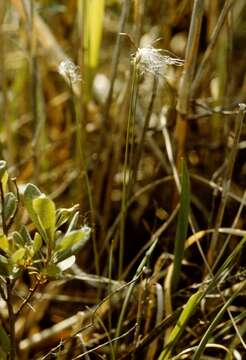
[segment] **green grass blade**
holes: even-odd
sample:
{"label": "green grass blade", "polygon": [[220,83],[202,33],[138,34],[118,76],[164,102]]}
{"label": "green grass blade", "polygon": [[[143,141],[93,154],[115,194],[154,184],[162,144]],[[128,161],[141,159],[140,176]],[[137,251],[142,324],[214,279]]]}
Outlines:
{"label": "green grass blade", "polygon": [[182,162],[181,185],[181,189],[180,208],[178,217],[178,221],[175,240],[174,257],[174,264],[172,278],[172,286],[175,291],[179,282],[181,269],[181,265],[183,257],[184,251],[185,240],[187,236],[189,218],[190,200],[190,187],[189,176],[187,166],[185,161],[183,158]]}

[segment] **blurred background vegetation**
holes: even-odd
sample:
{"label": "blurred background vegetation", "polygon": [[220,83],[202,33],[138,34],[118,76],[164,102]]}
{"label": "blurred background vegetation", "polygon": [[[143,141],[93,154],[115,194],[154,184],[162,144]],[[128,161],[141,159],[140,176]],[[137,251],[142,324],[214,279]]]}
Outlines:
{"label": "blurred background vegetation", "polygon": [[[85,359],[113,358],[157,359],[163,347],[163,339],[168,337],[170,329],[158,331],[148,345],[136,350],[142,339],[148,336],[161,320],[185,304],[199,284],[206,281],[208,269],[198,247],[193,245],[186,251],[178,287],[172,292],[167,279],[174,256],[174,240],[177,236],[177,227],[183,227],[188,218],[177,220],[178,205],[183,209],[174,175],[181,172],[180,158],[185,158],[188,174],[184,168],[182,175],[189,182],[185,192],[190,194],[191,221],[185,238],[201,230],[215,229],[212,235],[206,234],[201,242],[203,253],[214,272],[231,253],[239,241],[235,229],[243,230],[245,225],[246,135],[245,123],[238,129],[243,106],[238,104],[246,102],[246,0],[71,0],[67,1],[45,0],[3,0],[0,4],[0,158],[7,161],[11,176],[16,177],[20,188],[29,182],[34,183],[61,207],[80,205],[80,225],[87,224],[93,228],[92,239],[77,257],[78,269],[73,269],[74,281],[59,281],[54,285],[44,285],[33,299],[33,307],[38,306],[37,312],[27,308],[16,325],[21,359],[36,359],[53,358],[70,359],[107,341],[114,337],[126,289],[107,300],[94,316],[94,326],[78,339],[71,335],[87,324],[97,304],[119,285],[123,285],[137,274],[136,283],[121,329],[116,332],[119,336],[134,326],[137,320],[139,325],[117,343],[117,349],[111,343],[84,356]],[[141,70],[134,94],[131,90],[134,74],[132,65],[137,48],[167,49],[169,55],[183,59],[184,67],[166,66],[160,77]],[[214,297],[205,299],[198,311],[199,319],[193,319],[174,352],[178,354],[185,349],[197,345],[209,324],[224,302],[219,291],[214,291]],[[238,338],[227,314],[220,319],[220,323],[213,335],[213,342],[218,345],[208,349],[206,359],[221,359],[243,353],[243,345]],[[229,293],[246,278],[242,255],[238,256],[220,287]],[[81,80],[71,85],[58,71],[59,64],[69,58],[79,67]],[[236,318],[239,333],[245,333],[245,309],[241,292],[231,310]],[[138,275],[137,269],[146,251],[155,238],[159,239],[151,257],[147,257],[145,271]],[[21,287],[23,294],[28,291],[29,280],[24,278]],[[56,355],[44,357],[54,346]],[[126,199],[121,199],[127,181]],[[221,235],[218,230],[226,227],[228,232]],[[128,131],[129,107],[132,124]],[[59,343],[61,339],[71,339],[64,345]],[[177,314],[168,326],[176,324]],[[134,350],[130,358],[127,346]],[[171,307],[164,300],[165,296],[171,301]],[[129,149],[129,163],[124,162]],[[192,358],[190,353],[179,358]],[[2,318],[6,318],[3,305]],[[125,142],[128,133],[129,145]],[[31,336],[40,333],[40,338]],[[222,325],[228,330],[223,333]]]}

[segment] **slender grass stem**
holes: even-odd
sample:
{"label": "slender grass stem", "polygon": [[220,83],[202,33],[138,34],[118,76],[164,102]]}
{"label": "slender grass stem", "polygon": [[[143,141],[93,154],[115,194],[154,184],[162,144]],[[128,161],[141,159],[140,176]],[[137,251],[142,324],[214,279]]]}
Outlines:
{"label": "slender grass stem", "polygon": [[127,123],[126,135],[125,152],[124,156],[123,177],[122,197],[121,204],[121,211],[120,232],[119,255],[119,261],[118,276],[120,277],[122,273],[123,269],[124,252],[125,230],[125,225],[127,206],[127,202],[128,184],[130,180],[129,158],[131,137],[133,130],[136,105],[136,101],[137,89],[138,86],[137,81],[137,67],[135,61],[133,66],[132,81],[132,85],[130,97],[130,102]]}
{"label": "slender grass stem", "polygon": [[[220,250],[219,254],[216,258],[214,263],[213,266],[214,270],[216,268],[223,255],[226,248],[227,247],[232,236],[232,233],[230,233],[227,237],[223,244],[222,248]],[[244,202],[246,201],[246,190],[242,198],[243,201],[240,205],[237,213],[235,217],[232,225],[231,226],[232,231],[234,229],[235,229],[239,220],[244,207],[243,202]]]}
{"label": "slender grass stem", "polygon": [[[113,240],[110,246],[109,252],[108,271],[109,284],[108,285],[108,295],[111,293],[112,289],[112,278],[113,260],[113,255],[114,243]],[[111,308],[112,302],[111,297],[109,297],[109,301],[110,305],[109,307],[108,316],[109,332],[111,332],[112,328],[112,312]],[[112,352],[111,359],[114,360],[115,360],[115,353],[113,348],[112,347]]]}
{"label": "slender grass stem", "polygon": [[146,133],[148,129],[153,108],[157,93],[158,85],[158,77],[155,75],[154,77],[151,97],[147,111],[144,122],[144,124],[141,135],[138,147],[136,151],[135,159],[133,168],[132,183],[134,184],[137,178],[137,175],[143,149],[146,136]]}
{"label": "slender grass stem", "polygon": [[120,21],[118,34],[117,37],[113,55],[112,60],[112,72],[110,86],[104,109],[104,118],[106,122],[108,122],[107,120],[113,95],[114,88],[117,72],[118,67],[121,48],[121,38],[122,38],[121,34],[122,32],[123,34],[129,11],[130,4],[131,0],[124,0]]}
{"label": "slender grass stem", "polygon": [[[73,105],[74,106],[76,126],[76,131],[77,153],[77,158],[78,168],[79,174],[82,166],[83,177],[84,176],[88,199],[90,212],[90,220],[93,227],[96,219],[95,216],[95,212],[94,208],[92,190],[88,173],[88,165],[85,150],[85,142],[86,144],[85,135],[85,131],[84,126],[82,126],[79,114],[80,103],[79,105],[76,101],[72,88],[73,85],[70,78],[70,86]],[[96,236],[95,232],[92,232],[93,254],[94,252],[95,264],[96,274],[99,275],[100,273],[99,262],[99,258],[97,246],[96,241]]]}
{"label": "slender grass stem", "polygon": [[[165,177],[165,178],[157,180],[150,184],[142,188],[130,198],[130,199],[127,203],[127,209],[133,204],[135,200],[136,200],[142,195],[146,192],[152,189],[153,189],[159,185],[167,182],[167,183],[172,181],[173,177],[171,176],[170,176]],[[120,223],[121,217],[121,213],[119,213],[114,222],[108,231],[107,236],[106,234],[105,244],[107,245],[112,237],[113,237],[117,229],[118,224]],[[104,249],[105,248],[101,249],[104,250]]]}
{"label": "slender grass stem", "polygon": [[[132,192],[132,188],[134,185],[134,168],[135,170],[134,163],[134,158],[135,148],[134,144],[135,132],[135,117],[137,105],[138,93],[139,88],[138,85],[138,78],[136,80],[136,85],[134,93],[133,101],[132,116],[132,124],[130,130],[129,149],[130,147],[129,157],[129,161],[128,165],[129,173],[127,184],[127,196],[126,194],[127,199],[128,199]],[[138,77],[138,74],[136,72],[136,76]]]}

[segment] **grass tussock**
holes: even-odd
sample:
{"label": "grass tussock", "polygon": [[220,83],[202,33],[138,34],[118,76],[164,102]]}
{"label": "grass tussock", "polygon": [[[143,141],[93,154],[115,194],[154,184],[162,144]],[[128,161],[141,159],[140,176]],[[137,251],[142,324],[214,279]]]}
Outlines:
{"label": "grass tussock", "polygon": [[242,359],[246,351],[245,337],[246,325],[245,297],[246,275],[244,254],[246,238],[245,221],[246,192],[245,141],[246,137],[245,118],[246,107],[245,44],[246,5],[244,0],[207,1],[85,0],[60,1],[8,0],[0,3],[0,106],[1,110],[0,133],[0,358],[4,360],[31,359],[109,359],[113,360],[222,359]]}

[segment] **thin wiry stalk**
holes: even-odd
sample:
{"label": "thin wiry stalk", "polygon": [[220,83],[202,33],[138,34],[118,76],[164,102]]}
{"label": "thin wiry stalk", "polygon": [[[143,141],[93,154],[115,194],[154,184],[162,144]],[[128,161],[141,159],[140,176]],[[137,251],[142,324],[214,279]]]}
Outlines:
{"label": "thin wiry stalk", "polygon": [[[179,193],[180,193],[181,189],[180,179],[179,178],[177,169],[174,163],[174,160],[172,148],[168,132],[166,128],[165,127],[165,119],[163,115],[164,114],[161,114],[162,118],[162,122],[164,126],[163,131],[163,133],[167,149],[168,156],[172,169],[175,182],[175,184]],[[168,290],[168,292],[169,296],[166,296],[166,303],[168,304],[168,308],[167,313],[169,313],[172,311],[171,300],[171,271],[169,277],[166,281],[165,283]],[[210,275],[213,276],[213,274],[205,255],[199,241],[196,242],[200,254],[205,265]],[[189,224],[194,235],[195,232],[196,234],[197,225],[194,217],[192,212],[191,210],[189,217]]]}
{"label": "thin wiry stalk", "polygon": [[[157,244],[158,240],[158,238],[156,238],[148,250],[147,250],[145,255],[137,269],[137,270],[133,278],[132,283],[129,287],[122,306],[120,314],[118,320],[116,331],[116,338],[120,336],[124,319],[129,302],[135,285],[135,281],[134,280],[138,279],[143,270],[143,269],[153,252]],[[117,351],[117,347],[118,343],[116,340],[114,347],[115,345],[115,352]]]}
{"label": "thin wiry stalk", "polygon": [[113,342],[110,333],[106,327],[103,321],[99,316],[95,316],[95,317],[99,324],[102,328],[104,332],[104,333],[108,339],[108,341],[110,349],[110,356],[111,360],[115,360],[115,353],[113,345]]}
{"label": "thin wiry stalk", "polygon": [[135,109],[137,90],[138,85],[137,82],[138,75],[137,74],[137,67],[136,62],[134,62],[133,69],[132,87],[131,89],[129,110],[127,122],[126,137],[125,150],[123,172],[123,185],[122,190],[121,211],[120,232],[119,255],[119,263],[118,274],[120,278],[123,268],[124,251],[125,231],[125,223],[126,217],[127,205],[128,185],[130,172],[129,163],[130,144],[131,136],[134,126]]}
{"label": "thin wiry stalk", "polygon": [[[143,291],[140,287],[140,289],[138,289],[138,293],[137,302],[138,303],[137,307],[136,322],[136,326],[134,334],[134,341],[133,339],[134,348],[136,348],[138,342],[140,331],[142,317],[141,316],[142,309],[141,311],[143,299]],[[135,360],[135,352],[134,350],[131,354],[131,360]]]}
{"label": "thin wiry stalk", "polygon": [[[81,347],[84,353],[85,352],[87,351],[84,339],[83,338],[82,334],[77,334],[77,338],[78,338],[81,345]],[[91,359],[89,355],[90,354],[85,354],[85,360],[91,360]],[[71,359],[71,355],[69,358],[68,356],[66,360],[70,360]]]}
{"label": "thin wiry stalk", "polygon": [[116,343],[121,339],[128,336],[129,335],[133,332],[136,326],[135,324],[134,326],[125,332],[121,335],[112,339],[112,340],[106,342],[97,346],[92,349],[87,351],[80,355],[79,355],[72,359],[73,360],[75,360],[80,359],[86,355],[102,348],[113,343]]}
{"label": "thin wiry stalk", "polygon": [[129,172],[127,186],[127,196],[126,194],[127,199],[128,199],[132,192],[132,188],[134,184],[133,174],[134,172],[134,158],[135,148],[134,144],[135,132],[135,116],[137,107],[138,91],[139,90],[138,83],[138,73],[136,73],[136,87],[134,92],[134,96],[133,100],[134,100],[132,108],[132,125],[130,131],[130,137],[129,146],[130,150],[129,157],[129,165],[128,163]]}
{"label": "thin wiry stalk", "polygon": [[128,266],[124,272],[123,276],[121,277],[126,278],[130,271],[137,261],[143,254],[150,245],[154,242],[155,238],[159,237],[166,231],[177,215],[179,209],[179,205],[177,205],[173,212],[172,212],[167,220],[153,233],[150,240],[146,243]]}
{"label": "thin wiry stalk", "polygon": [[[223,190],[223,187],[214,182],[199,175],[198,174],[190,173],[190,177],[195,180],[215,190],[217,190],[220,192],[224,191]],[[228,192],[228,197],[232,200],[241,204],[244,206],[246,206],[246,201],[237,195],[231,192]]]}
{"label": "thin wiry stalk", "polygon": [[[172,325],[174,321],[176,321],[178,318],[182,310],[181,308],[178,308],[171,314],[167,316],[155,327],[143,338],[142,338],[137,346],[134,350],[135,351],[135,355],[141,354],[141,352],[155,340],[160,336],[164,329]],[[129,353],[124,356],[123,356],[121,360],[130,360],[131,358],[131,354],[129,351]]]}
{"label": "thin wiry stalk", "polygon": [[[112,205],[111,196],[114,185],[115,174],[117,173],[122,156],[122,152],[124,147],[125,138],[121,135],[125,132],[126,122],[125,118],[129,107],[129,92],[131,88],[131,78],[127,79],[126,87],[124,91],[124,95],[122,100],[119,106],[120,112],[118,109],[116,117],[119,119],[112,124],[112,129],[107,137],[107,144],[106,159],[102,165],[102,175],[100,180],[99,185],[96,190],[99,195],[101,201],[102,191],[98,188],[106,182],[102,180],[107,178],[106,188],[103,195],[103,202],[102,211],[103,215],[102,222],[102,229],[107,230],[110,219],[113,203]],[[102,231],[100,239],[103,244],[101,249],[101,253],[108,245],[108,237],[106,236],[106,232]]]}
{"label": "thin wiry stalk", "polygon": [[[172,169],[175,182],[177,189],[180,194],[181,190],[181,186],[179,177],[177,169],[174,163],[174,160],[171,143],[167,129],[165,126],[165,119],[163,115],[162,116],[162,123],[164,124],[163,133],[167,150],[168,156]],[[207,261],[205,255],[199,242],[198,240],[197,245],[198,249],[204,263],[211,273],[211,270]],[[195,219],[192,213],[192,211],[189,217],[189,224],[191,228],[193,233],[195,233],[197,225],[196,227]]]}
{"label": "thin wiry stalk", "polygon": [[[108,289],[108,296],[111,292],[112,284],[112,278],[113,260],[113,255],[114,243],[113,240],[110,246],[109,254],[108,269],[108,276],[109,280]],[[108,322],[109,332],[111,332],[112,328],[112,304],[111,297],[109,297],[109,303],[108,318]],[[115,353],[114,348],[111,348],[112,352],[111,360],[115,360]]]}
{"label": "thin wiry stalk", "polygon": [[[164,178],[157,180],[152,183],[145,186],[135,193],[127,203],[127,209],[133,204],[135,200],[139,198],[141,195],[150,190],[161,184],[168,182],[170,182],[173,178],[172,176],[168,176]],[[109,229],[105,240],[105,245],[107,245],[113,236],[116,231],[118,225],[121,219],[121,214],[119,214],[112,225]]]}
{"label": "thin wiry stalk", "polygon": [[[95,212],[94,208],[92,191],[89,177],[88,172],[88,166],[85,149],[85,145],[86,141],[85,136],[85,128],[82,124],[82,119],[79,115],[80,104],[76,101],[73,90],[73,79],[71,78],[71,74],[67,71],[66,75],[69,76],[70,84],[70,88],[72,100],[73,108],[76,124],[76,136],[77,148],[76,146],[77,154],[78,171],[80,174],[80,170],[82,167],[82,175],[84,176],[88,199],[90,212],[90,220],[93,227],[95,223]],[[93,251],[95,259],[95,264],[96,274],[99,275],[100,273],[99,263],[99,259],[96,241],[96,235],[93,230],[92,235]]]}
{"label": "thin wiry stalk", "polygon": [[[102,228],[106,228],[108,224],[111,207],[111,201],[110,201],[113,179],[115,174],[114,170],[118,164],[121,150],[121,141],[119,141],[113,150],[114,143],[112,136],[111,130],[109,135],[102,134],[100,141],[100,148],[105,147],[106,156],[102,166],[101,175],[99,178],[95,173],[96,178],[95,197],[95,205],[99,208],[101,200],[103,200],[103,224]],[[120,58],[122,38],[121,33],[124,32],[130,7],[130,0],[124,0],[119,25],[119,31],[118,31],[115,45],[112,57],[112,63],[111,67],[112,69],[109,92],[108,92],[103,111],[103,123],[105,124],[105,128],[112,128],[109,113],[110,115],[110,109],[113,98],[114,88],[118,67],[120,62]],[[104,191],[105,179],[107,179],[106,195],[104,198]],[[117,128],[118,124],[113,120],[113,132]],[[104,241],[104,233],[102,232],[99,241]],[[112,160],[110,159],[112,152],[114,153]],[[106,141],[106,147],[104,146]]]}
{"label": "thin wiry stalk", "polygon": [[223,188],[222,192],[221,199],[215,222],[215,230],[212,236],[211,242],[208,254],[208,261],[211,266],[213,263],[215,252],[216,247],[218,247],[218,239],[219,233],[218,229],[220,228],[222,223],[227,202],[232,178],[232,175],[235,163],[242,127],[245,116],[245,105],[243,104],[239,107],[239,112],[235,120],[234,140],[231,151],[228,155],[228,160],[227,167],[225,175],[223,182]]}
{"label": "thin wiry stalk", "polygon": [[148,316],[147,313],[149,302],[151,301],[150,297],[151,295],[150,294],[151,290],[150,290],[152,283],[151,285],[152,280],[149,275],[146,274],[144,280],[141,281],[141,285],[138,290],[139,294],[138,299],[138,307],[136,319],[136,329],[133,342],[134,350],[132,354],[131,360],[133,360],[137,359],[135,352],[135,350],[137,347],[143,334],[144,329],[142,330],[145,321]]}
{"label": "thin wiry stalk", "polygon": [[[229,234],[225,240],[221,249],[220,250],[219,255],[217,256],[213,265],[213,269],[215,269],[217,266],[223,255],[226,248],[229,243],[230,240],[232,236],[232,234]],[[246,190],[242,198],[243,202],[241,203],[240,204],[239,208],[233,222],[231,226],[231,229],[235,229],[237,225],[244,207],[244,204],[243,204],[246,200]]]}
{"label": "thin wiry stalk", "polygon": [[138,147],[136,151],[136,155],[134,161],[133,171],[132,178],[132,183],[134,184],[136,180],[139,166],[142,154],[147,131],[149,126],[151,116],[153,109],[154,104],[157,93],[158,83],[158,78],[155,74],[154,76],[153,85],[151,98],[150,101],[145,118],[143,127]]}
{"label": "thin wiry stalk", "polygon": [[[95,211],[94,207],[93,200],[92,190],[88,173],[88,165],[85,152],[85,145],[84,130],[81,130],[81,126],[79,123],[79,119],[76,120],[76,121],[78,128],[78,129],[77,133],[82,135],[78,135],[82,154],[82,164],[85,180],[87,191],[89,204],[90,214],[90,219],[92,226],[94,226],[96,217],[95,216]],[[93,251],[95,259],[95,264],[96,274],[98,275],[100,274],[99,259],[98,251],[97,247],[96,238],[96,234],[93,230],[92,235]],[[79,132],[82,131],[82,134]],[[75,117],[78,118],[78,116]]]}

